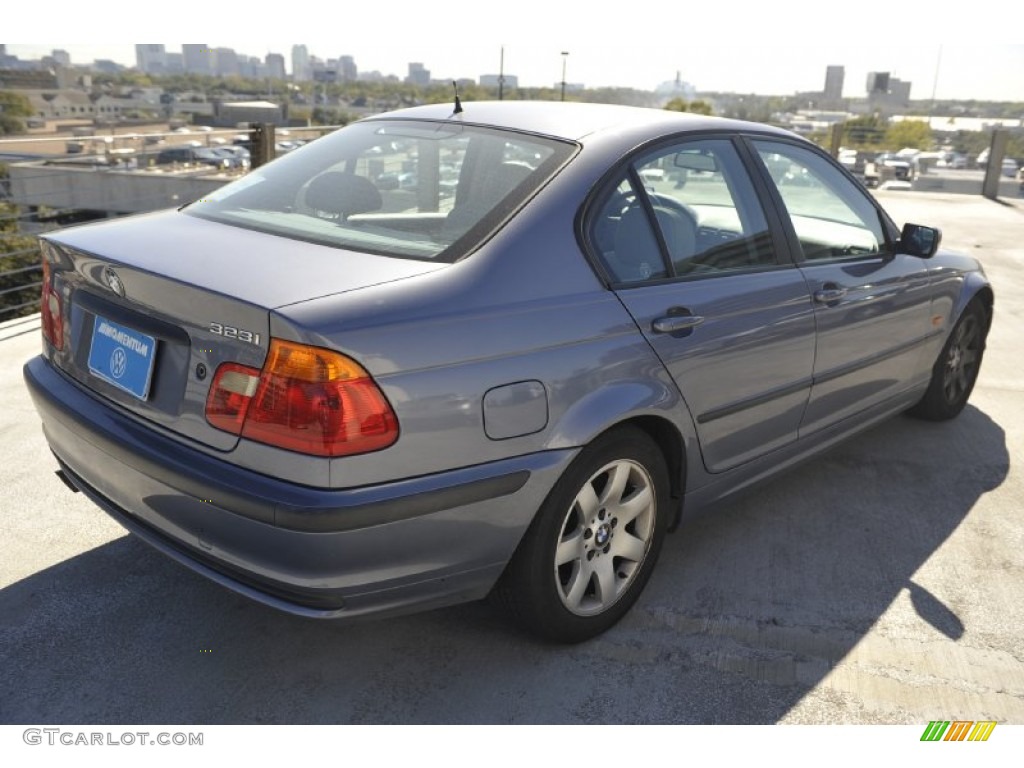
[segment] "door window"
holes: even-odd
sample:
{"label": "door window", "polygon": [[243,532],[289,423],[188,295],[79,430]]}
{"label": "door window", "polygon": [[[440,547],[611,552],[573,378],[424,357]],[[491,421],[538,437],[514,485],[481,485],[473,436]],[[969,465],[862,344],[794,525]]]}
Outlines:
{"label": "door window", "polygon": [[788,212],[805,260],[815,262],[878,255],[887,249],[887,241],[879,213],[863,191],[825,158],[813,151],[786,143],[756,140],[755,147]]}
{"label": "door window", "polygon": [[593,225],[592,238],[604,267],[614,283],[635,283],[661,279],[713,276],[773,267],[778,264],[768,227],[752,184],[731,141],[716,139],[681,142],[644,155],[629,166],[604,200]]}

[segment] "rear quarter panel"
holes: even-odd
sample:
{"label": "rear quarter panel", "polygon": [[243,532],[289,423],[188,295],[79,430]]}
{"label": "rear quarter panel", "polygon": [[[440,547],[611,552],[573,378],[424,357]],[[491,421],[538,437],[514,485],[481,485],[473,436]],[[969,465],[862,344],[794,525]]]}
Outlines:
{"label": "rear quarter panel", "polygon": [[[348,487],[431,473],[539,451],[583,445],[614,424],[634,416],[659,416],[674,424],[695,456],[692,421],[678,390],[618,299],[599,282],[576,241],[573,220],[591,182],[578,174],[570,178],[558,178],[497,235],[474,254],[436,272],[382,286],[280,308],[271,315],[271,335],[334,347],[358,360],[372,374],[397,412],[401,433],[396,445],[377,453],[333,460],[331,486]],[[543,383],[548,415],[543,429],[498,441],[485,434],[483,398],[493,388],[526,380]]]}

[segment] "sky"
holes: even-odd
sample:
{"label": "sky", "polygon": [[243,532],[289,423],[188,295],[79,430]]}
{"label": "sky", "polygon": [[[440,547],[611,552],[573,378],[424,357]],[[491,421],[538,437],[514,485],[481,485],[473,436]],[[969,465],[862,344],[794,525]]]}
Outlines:
{"label": "sky", "polygon": [[[58,47],[69,51],[75,64],[106,57],[127,65],[135,65],[134,45],[142,34],[158,30],[170,52],[201,29],[204,43],[263,58],[267,52],[283,53],[290,71],[292,44],[301,42],[322,59],[353,55],[360,70],[405,76],[409,62],[421,61],[438,80],[497,73],[503,47],[506,74],[517,75],[522,86],[551,86],[560,81],[564,61],[567,81],[591,87],[620,86],[649,90],[678,76],[700,90],[784,95],[823,89],[825,68],[832,63],[846,67],[844,96],[862,96],[868,71],[884,71],[913,83],[911,99],[967,99],[1024,101],[1024,22],[1016,4],[970,3],[972,13],[945,11],[943,2],[887,2],[863,0],[848,5],[784,0],[774,2],[703,4],[649,0],[642,4],[608,0],[570,1],[521,0],[503,5],[475,0],[416,1],[302,3],[293,13],[283,4],[274,6],[265,25],[255,8],[181,0],[163,17],[142,5],[115,0],[97,7],[58,0],[44,4],[46,20],[27,9],[4,10],[6,38],[45,41],[7,45],[9,53],[33,59]],[[1017,33],[1018,41],[1000,39],[1001,30]],[[631,17],[626,9],[635,6],[643,11]]]}

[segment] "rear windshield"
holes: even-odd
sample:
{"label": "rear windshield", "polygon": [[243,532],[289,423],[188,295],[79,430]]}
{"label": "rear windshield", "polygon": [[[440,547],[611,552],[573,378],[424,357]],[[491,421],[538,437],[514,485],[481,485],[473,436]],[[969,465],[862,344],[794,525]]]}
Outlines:
{"label": "rear windshield", "polygon": [[399,120],[358,122],[306,145],[224,187],[184,209],[186,214],[273,234],[349,249],[402,258],[453,261],[473,250],[567,161],[575,145],[545,138],[455,123]]}

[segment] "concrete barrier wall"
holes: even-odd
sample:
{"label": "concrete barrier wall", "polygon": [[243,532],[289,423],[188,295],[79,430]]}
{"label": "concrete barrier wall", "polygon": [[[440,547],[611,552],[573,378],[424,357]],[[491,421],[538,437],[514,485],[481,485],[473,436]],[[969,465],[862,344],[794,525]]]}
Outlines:
{"label": "concrete barrier wall", "polygon": [[[947,176],[925,175],[919,175],[912,183],[912,191],[925,191],[981,195],[981,182],[975,178],[952,178]],[[1009,178],[1000,178],[998,196],[1003,197],[1019,197],[1019,182]]]}
{"label": "concrete barrier wall", "polygon": [[144,212],[180,206],[209,194],[235,178],[226,175],[210,173],[209,169],[178,172],[125,170],[121,171],[83,167],[50,166],[40,163],[17,163],[9,166],[10,184],[10,201],[18,205],[33,206],[45,205],[50,208],[96,210],[119,214]]}

